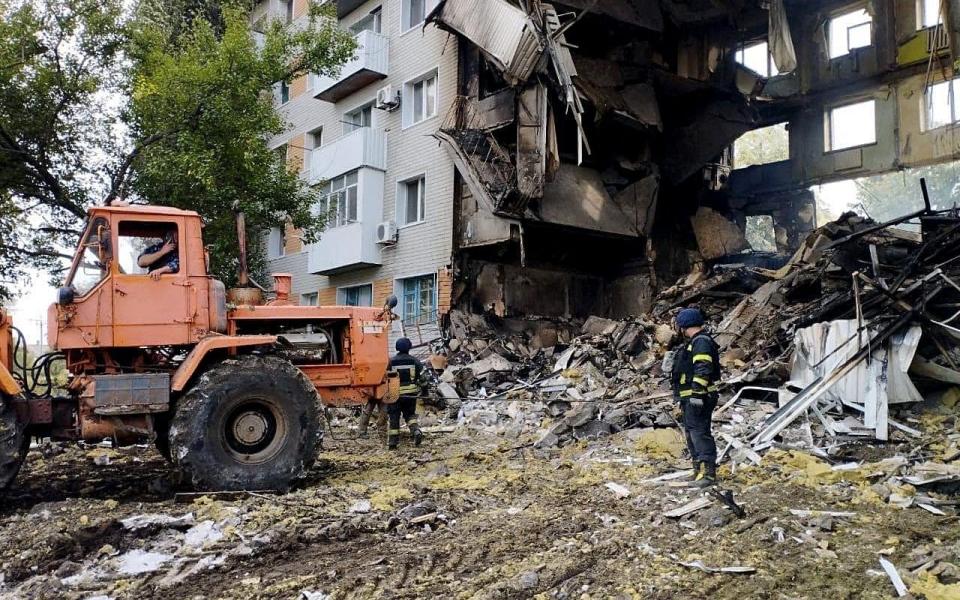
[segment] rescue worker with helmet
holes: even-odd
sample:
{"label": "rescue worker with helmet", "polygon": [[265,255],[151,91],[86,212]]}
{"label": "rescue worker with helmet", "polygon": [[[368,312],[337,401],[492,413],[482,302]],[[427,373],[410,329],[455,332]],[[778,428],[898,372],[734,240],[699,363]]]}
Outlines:
{"label": "rescue worker with helmet", "polygon": [[388,405],[387,410],[389,419],[388,432],[388,448],[393,450],[398,448],[400,433],[400,420],[402,416],[409,428],[417,447],[421,444],[423,436],[419,426],[416,411],[417,402],[421,389],[420,383],[424,367],[420,360],[409,354],[413,344],[407,337],[398,338],[395,346],[398,353],[390,359],[390,368],[398,372],[400,381],[399,396],[397,402]]}
{"label": "rescue worker with helmet", "polygon": [[687,446],[692,459],[694,470],[694,486],[699,487],[709,487],[716,482],[716,468],[717,452],[712,430],[712,415],[717,405],[720,371],[718,345],[704,327],[705,318],[702,312],[695,308],[687,308],[680,311],[676,318],[676,325],[683,337],[683,346],[676,355],[672,376],[674,395],[681,405],[683,425]]}

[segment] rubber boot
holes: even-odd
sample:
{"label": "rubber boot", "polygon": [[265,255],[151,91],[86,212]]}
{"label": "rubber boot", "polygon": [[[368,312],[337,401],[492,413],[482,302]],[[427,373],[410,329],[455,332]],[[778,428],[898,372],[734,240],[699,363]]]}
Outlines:
{"label": "rubber boot", "polygon": [[714,463],[706,462],[702,471],[693,485],[698,488],[707,488],[716,484],[717,480],[716,464]]}
{"label": "rubber boot", "polygon": [[399,430],[390,430],[388,433],[388,438],[387,438],[389,450],[397,450],[399,445]]}
{"label": "rubber boot", "polygon": [[701,475],[703,468],[702,462],[693,459],[692,464],[693,473],[689,476],[684,478],[685,481],[696,481]]}

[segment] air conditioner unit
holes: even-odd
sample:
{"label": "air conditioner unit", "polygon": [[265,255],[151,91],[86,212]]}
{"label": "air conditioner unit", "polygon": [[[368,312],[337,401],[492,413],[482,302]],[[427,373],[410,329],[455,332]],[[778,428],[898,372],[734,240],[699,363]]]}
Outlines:
{"label": "air conditioner unit", "polygon": [[379,89],[377,92],[375,105],[377,109],[384,110],[391,112],[400,107],[400,91],[394,93],[392,85],[388,85]]}
{"label": "air conditioner unit", "polygon": [[383,245],[393,245],[397,243],[398,237],[398,230],[396,224],[392,221],[386,221],[379,224],[377,228],[377,243]]}

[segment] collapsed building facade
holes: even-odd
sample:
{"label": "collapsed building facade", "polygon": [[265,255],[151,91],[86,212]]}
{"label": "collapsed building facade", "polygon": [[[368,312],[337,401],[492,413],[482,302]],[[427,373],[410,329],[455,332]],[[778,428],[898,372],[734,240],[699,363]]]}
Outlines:
{"label": "collapsed building facade", "polygon": [[[648,312],[655,293],[708,262],[763,260],[740,254],[750,248],[744,234],[746,218],[764,214],[772,219],[777,253],[785,255],[795,251],[818,223],[810,185],[960,159],[960,133],[955,109],[944,122],[931,122],[930,96],[953,79],[960,3],[905,0],[882,2],[791,1],[753,2],[606,1],[570,0],[549,4],[533,0],[444,0],[426,19],[459,38],[459,93],[436,135],[456,165],[452,307],[504,317],[601,315],[615,317]],[[769,164],[738,168],[730,148],[743,133],[778,124],[789,132],[789,155]],[[844,131],[844,118],[854,110],[874,126]],[[761,67],[745,57],[762,53]]]}

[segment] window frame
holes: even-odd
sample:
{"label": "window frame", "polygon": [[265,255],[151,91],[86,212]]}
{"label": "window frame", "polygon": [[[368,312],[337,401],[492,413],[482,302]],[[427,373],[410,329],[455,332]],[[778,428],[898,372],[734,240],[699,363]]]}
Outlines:
{"label": "window frame", "polygon": [[[833,61],[852,54],[854,50],[875,46],[874,32],[875,34],[874,19],[867,11],[867,6],[864,2],[859,4],[851,5],[833,12],[827,20],[827,52],[829,60]],[[832,25],[834,21],[861,11],[865,12],[870,20],[846,27],[844,31],[844,39],[845,52],[835,55],[832,54],[834,42]],[[869,24],[870,30],[870,41],[866,45],[850,48],[850,34],[851,30]]]}
{"label": "window frame", "polygon": [[[321,189],[320,208],[321,214],[326,217],[326,228],[333,229],[361,222],[361,212],[359,188],[359,168],[328,179],[322,186],[326,189]],[[353,199],[354,207],[354,219],[348,218],[349,208],[349,195],[351,189],[355,190]],[[330,208],[330,201],[335,195],[337,199],[336,209],[331,213]],[[352,183],[348,183],[348,178],[353,174],[356,180]],[[341,206],[347,206],[347,212],[341,213]],[[341,204],[341,198],[347,199],[347,203]],[[341,187],[333,187],[337,184]]]}
{"label": "window frame", "polygon": [[[401,312],[401,319],[404,324],[415,324],[410,322],[410,318],[416,318],[419,324],[431,322],[429,320],[423,321],[424,313],[418,309],[417,314],[412,316],[407,311],[407,296],[406,283],[413,281],[421,282],[427,279],[431,280],[432,289],[430,296],[430,309],[426,313],[428,317],[435,315],[438,310],[438,278],[436,272],[429,272],[417,275],[413,275],[397,279],[395,288],[400,288],[395,290],[399,299],[399,304]],[[416,303],[422,295],[423,291],[418,284],[416,291],[412,294]]]}
{"label": "window frame", "polygon": [[[917,24],[917,32],[935,28],[943,24],[943,19],[940,0],[917,0],[916,4]],[[937,21],[933,24],[927,24],[927,7],[928,2],[935,2],[937,6],[936,10],[937,14]]]}
{"label": "window frame", "polygon": [[[824,109],[825,116],[824,119],[825,146],[824,155],[828,154],[872,146],[878,144],[877,99],[870,97],[828,106]],[[840,148],[835,147],[834,138],[834,111],[868,103],[873,103],[873,137],[872,141],[857,144]]]}
{"label": "window frame", "polygon": [[[349,26],[348,27],[349,31],[354,35],[358,35],[364,31],[368,31],[382,36],[383,16],[382,5],[375,8]],[[369,29],[365,28],[357,29],[358,26],[368,20],[370,20],[373,24],[375,28]]]}
{"label": "window frame", "polygon": [[[337,304],[341,306],[372,307],[373,305],[373,282],[368,282],[366,283],[337,287],[336,291],[337,295]],[[345,293],[349,292],[358,291],[365,288],[369,290],[369,305],[355,304],[347,304]]]}
{"label": "window frame", "polygon": [[[375,125],[374,110],[375,100],[369,100],[350,109],[344,112],[342,116],[342,135],[345,136],[353,133],[360,129],[367,128],[373,128]],[[352,115],[363,114],[369,112],[369,125],[356,125],[348,120]]]}
{"label": "window frame", "polygon": [[[753,72],[767,79],[780,75],[775,64],[772,53],[770,52],[769,41],[765,39],[761,41],[746,42],[741,44],[733,56],[736,63]],[[759,73],[745,64],[746,50],[754,48],[761,45],[766,46],[767,67],[765,73]]]}
{"label": "window frame", "polygon": [[[439,113],[440,97],[440,70],[437,66],[417,76],[403,82],[401,107],[402,113],[402,131],[429,121],[437,117]],[[415,101],[417,84],[423,84],[422,100],[420,108],[423,112],[421,120],[415,120],[417,107]],[[428,103],[429,97],[427,93],[427,83],[431,78],[434,82],[433,87],[433,97],[432,112],[428,113],[430,107]]]}
{"label": "window frame", "polygon": [[[300,297],[299,306],[319,306],[319,291],[314,291],[316,292],[301,293]],[[313,300],[315,300],[315,303],[305,303],[305,301],[308,297],[312,297]]]}
{"label": "window frame", "polygon": [[182,276],[184,272],[186,263],[185,250],[183,242],[184,230],[179,221],[173,219],[145,218],[132,218],[128,216],[120,219],[114,224],[116,229],[111,235],[113,250],[111,259],[118,276],[127,277],[149,277],[149,267],[145,273],[130,273],[120,272],[121,262],[119,253],[121,237],[141,237],[139,236],[121,236],[120,232],[124,225],[130,224],[153,225],[165,225],[175,230],[178,242],[176,252],[180,267],[178,273],[167,273],[160,275],[161,278]]}
{"label": "window frame", "polygon": [[[267,246],[267,260],[275,260],[286,256],[286,227],[271,227],[268,233]],[[278,243],[278,246],[273,246],[274,243]]]}
{"label": "window frame", "polygon": [[[926,87],[921,97],[921,105],[922,131],[927,132],[960,125],[960,76],[950,79],[933,83]],[[951,119],[945,123],[934,125],[931,124],[931,112],[932,104],[927,101],[933,89],[940,86],[946,86]]]}
{"label": "window frame", "polygon": [[[426,17],[430,12],[428,0],[402,0],[401,13],[401,35],[416,29],[418,25],[420,25],[425,22]],[[412,2],[417,1],[422,2],[423,10],[423,16],[418,22],[412,22],[411,12],[412,10]]]}
{"label": "window frame", "polygon": [[[426,222],[426,173],[423,172],[397,181],[396,207],[396,220],[398,229],[414,226]],[[407,213],[408,189],[409,185],[416,182],[418,186],[418,220],[409,221]]]}

